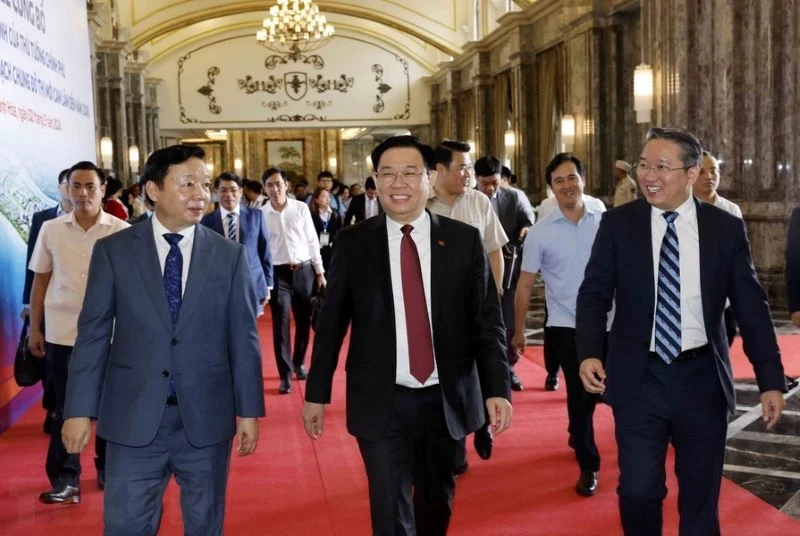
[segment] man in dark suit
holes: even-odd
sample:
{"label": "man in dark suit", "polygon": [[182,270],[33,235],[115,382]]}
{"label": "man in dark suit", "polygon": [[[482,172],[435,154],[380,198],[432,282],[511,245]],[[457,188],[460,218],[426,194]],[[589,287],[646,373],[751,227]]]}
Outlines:
{"label": "man in dark suit", "polygon": [[149,221],[153,213],[154,208],[152,200],[149,197],[146,192],[146,188],[147,178],[143,176],[139,179],[139,184],[145,208],[145,212],[134,218],[127,221],[130,225],[134,225]]}
{"label": "man in dark suit", "polygon": [[374,177],[369,176],[365,182],[365,193],[357,195],[353,197],[347,210],[343,222],[345,226],[358,222],[383,213],[383,209],[378,195]]}
{"label": "man in dark suit", "polygon": [[146,162],[147,192],[156,205],[150,222],[139,224],[95,244],[70,372],[62,437],[68,452],[78,453],[85,447],[91,431],[90,418],[97,418],[97,433],[107,439],[106,492],[104,503],[105,535],[156,535],[161,517],[162,495],[173,473],[180,488],[185,534],[221,535],[232,439],[235,435],[239,456],[254,453],[258,438],[258,417],[264,415],[263,383],[256,320],[257,298],[244,247],[198,224],[210,199],[209,177],[201,147],[178,145],[155,151]]}
{"label": "man in dark suit", "polygon": [[242,179],[235,174],[226,172],[216,177],[214,185],[220,205],[214,212],[205,215],[201,220],[201,224],[234,241],[242,244],[247,252],[251,271],[260,303],[259,313],[268,299],[269,293],[273,286],[273,274],[268,232],[260,209],[252,209],[241,204],[242,192]]}
{"label": "man in dark suit", "polygon": [[317,440],[323,432],[325,405],[330,403],[332,383],[343,338],[350,325],[350,345],[347,361],[347,427],[357,439],[369,482],[373,534],[446,534],[455,488],[453,472],[457,441],[484,424],[484,406],[496,435],[510,426],[511,414],[509,378],[499,300],[478,230],[468,225],[424,211],[430,188],[428,170],[433,157],[432,149],[411,136],[397,136],[384,141],[371,153],[384,214],[340,231],[334,251],[325,302],[320,313],[306,391],[303,416],[307,434]]}
{"label": "man in dark suit", "polygon": [[[766,296],[756,277],[743,221],[709,204],[698,202],[690,193],[699,173],[702,149],[695,136],[681,129],[651,129],[636,169],[643,197],[608,212],[600,224],[577,300],[576,342],[582,382],[590,393],[602,393],[614,412],[620,471],[618,493],[622,525],[626,535],[653,535],[662,533],[662,503],[666,494],[664,465],[668,444],[674,445],[679,489],[680,534],[719,535],[718,501],[725,448],[728,413],[735,410],[734,387],[723,320],[725,301],[729,298],[741,330],[745,351],[755,370],[767,430],[775,426],[784,407],[785,378]],[[606,334],[606,315],[615,300],[617,310],[609,337],[606,366],[600,359]]]}
{"label": "man in dark suit", "polygon": [[800,208],[796,208],[792,213],[787,236],[786,251],[785,279],[786,281],[788,304],[792,322],[796,327],[800,327]]}
{"label": "man in dark suit", "polygon": [[519,278],[522,258],[522,246],[529,230],[535,221],[535,217],[529,204],[525,205],[513,190],[501,187],[501,179],[502,165],[496,157],[487,156],[478,159],[474,166],[478,190],[487,195],[509,241],[502,249],[504,263],[503,292],[501,302],[504,323],[506,327],[508,358],[511,369],[511,388],[516,391],[521,391],[523,386],[513,367],[520,358],[511,343],[515,330],[514,301],[517,283]]}
{"label": "man in dark suit", "polygon": [[[26,274],[23,292],[23,308],[20,315],[23,319],[29,318],[30,312],[30,299],[34,273],[29,267],[32,255],[43,223],[71,212],[72,204],[69,195],[69,169],[63,169],[58,176],[59,204],[53,207],[39,211],[33,214],[27,247],[26,262]],[[54,416],[55,404],[55,396],[54,387],[47,373],[47,368],[42,361],[42,385],[43,389],[42,406],[46,411],[46,416],[43,425],[43,429],[46,434],[50,433]]]}

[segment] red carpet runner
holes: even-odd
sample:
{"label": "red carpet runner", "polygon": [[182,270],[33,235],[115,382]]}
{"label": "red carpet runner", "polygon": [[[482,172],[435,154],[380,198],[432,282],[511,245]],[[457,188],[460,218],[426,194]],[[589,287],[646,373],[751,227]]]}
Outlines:
{"label": "red carpet runner", "polygon": [[[509,432],[497,439],[493,458],[488,462],[478,459],[469,445],[470,471],[459,480],[450,535],[621,535],[615,490],[617,475],[612,419],[608,407],[599,406],[595,420],[598,443],[603,459],[598,496],[582,499],[572,490],[578,475],[572,452],[567,448],[565,388],[551,394],[542,390],[544,375],[540,348],[531,348],[516,369],[528,389],[514,396],[514,422]],[[278,379],[271,348],[271,330],[268,315],[260,322],[268,416],[262,423],[259,449],[252,457],[232,460],[225,531],[227,536],[357,536],[370,534],[366,481],[355,440],[345,432],[343,356],[334,389],[334,401],[327,414],[325,432],[321,440],[314,444],[304,433],[301,422],[303,382],[295,382],[293,392],[287,396],[277,395]],[[0,439],[0,535],[29,535],[40,534],[92,536],[102,534],[102,493],[97,491],[90,447],[83,457],[82,504],[75,506],[46,506],[38,503],[37,495],[48,487],[43,467],[48,440],[41,430],[43,412],[34,407]],[[722,490],[721,509],[723,533],[729,536],[774,536],[800,533],[800,524],[725,479]],[[175,482],[169,486],[161,535],[182,534]],[[665,505],[665,535],[677,535],[676,486],[669,462],[670,492]],[[800,345],[800,337],[782,337],[785,356],[794,356],[787,370],[800,374],[797,352],[788,352]],[[738,372],[742,359],[736,358]]]}

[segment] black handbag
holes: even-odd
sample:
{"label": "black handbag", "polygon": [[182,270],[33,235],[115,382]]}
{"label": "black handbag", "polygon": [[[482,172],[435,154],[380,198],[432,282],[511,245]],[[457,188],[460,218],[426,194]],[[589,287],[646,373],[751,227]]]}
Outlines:
{"label": "black handbag", "polygon": [[35,384],[42,379],[42,360],[35,357],[31,354],[28,348],[28,333],[29,319],[26,317],[24,321],[20,336],[20,340],[16,352],[14,363],[14,378],[17,384],[21,387],[27,387]]}

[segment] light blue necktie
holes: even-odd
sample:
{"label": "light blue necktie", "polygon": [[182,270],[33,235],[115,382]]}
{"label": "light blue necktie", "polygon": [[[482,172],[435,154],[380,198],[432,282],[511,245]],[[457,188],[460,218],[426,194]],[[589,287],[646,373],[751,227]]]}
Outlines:
{"label": "light blue necktie", "polygon": [[662,214],[667,223],[667,229],[662,241],[658,271],[657,299],[655,327],[655,353],[668,364],[681,352],[681,335],[682,331],[681,316],[680,272],[679,249],[679,242],[674,222],[679,213],[673,211],[669,211]]}
{"label": "light blue necktie", "polygon": [[232,239],[230,240],[236,241],[236,229],[237,231],[236,222],[236,214],[232,212],[227,214],[228,223],[227,224],[227,238]]}
{"label": "light blue necktie", "polygon": [[[173,233],[166,233],[162,235],[169,244],[170,248],[166,258],[163,277],[166,295],[173,327],[174,328],[177,322],[182,299],[182,282],[183,260],[181,251],[178,244],[184,235]],[[173,379],[171,375],[169,382],[168,396],[174,396],[176,393]]]}

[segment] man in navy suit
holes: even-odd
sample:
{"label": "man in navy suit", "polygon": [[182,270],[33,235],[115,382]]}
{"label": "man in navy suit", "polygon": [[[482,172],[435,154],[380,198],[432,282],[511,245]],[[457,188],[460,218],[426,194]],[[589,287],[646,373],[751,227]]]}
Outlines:
{"label": "man in navy suit", "polygon": [[91,432],[90,418],[97,418],[97,433],[107,439],[106,487],[104,502],[105,535],[157,535],[162,511],[163,493],[173,473],[180,488],[185,534],[222,535],[227,480],[233,436],[239,456],[253,454],[258,440],[258,418],[264,415],[263,379],[256,323],[257,298],[244,247],[198,224],[210,199],[210,182],[202,148],[177,144],[154,152],[145,164],[146,189],[156,208],[150,221],[133,226],[95,245],[70,368],[62,438],[67,451],[77,453],[85,447]]}
{"label": "man in navy suit", "polygon": [[269,293],[273,286],[273,274],[268,232],[260,209],[252,209],[241,204],[243,192],[242,179],[235,174],[226,172],[219,175],[214,184],[220,207],[203,217],[201,224],[234,241],[242,244],[247,252],[250,267],[260,303],[259,314],[268,299]]}
{"label": "man in navy suit", "polygon": [[[26,275],[24,284],[22,304],[24,305],[20,315],[24,320],[30,316],[30,298],[34,274],[29,267],[30,261],[43,223],[71,212],[72,204],[69,195],[69,169],[63,169],[58,176],[59,204],[53,207],[39,211],[33,214],[27,247],[26,264]],[[52,382],[48,380],[47,368],[43,362],[42,367],[43,371],[42,384],[43,389],[42,406],[47,412],[43,426],[44,432],[49,434],[52,427],[55,395]]]}
{"label": "man in navy suit", "polygon": [[[643,197],[607,212],[600,224],[577,300],[576,343],[582,382],[589,393],[602,393],[614,412],[620,471],[618,494],[623,529],[626,535],[657,535],[662,533],[662,502],[666,495],[665,462],[668,444],[674,445],[679,492],[680,535],[719,535],[718,502],[724,456],[728,414],[735,410],[734,386],[722,313],[729,298],[740,328],[746,353],[753,366],[761,395],[763,420],[768,430],[776,426],[785,403],[781,394],[786,391],[783,369],[765,292],[757,280],[743,221],[716,207],[696,200],[691,194],[700,169],[702,146],[691,133],[678,129],[655,128],[650,131],[636,170]],[[606,365],[601,360],[606,333],[606,319],[614,301],[617,309],[609,337]]]}

